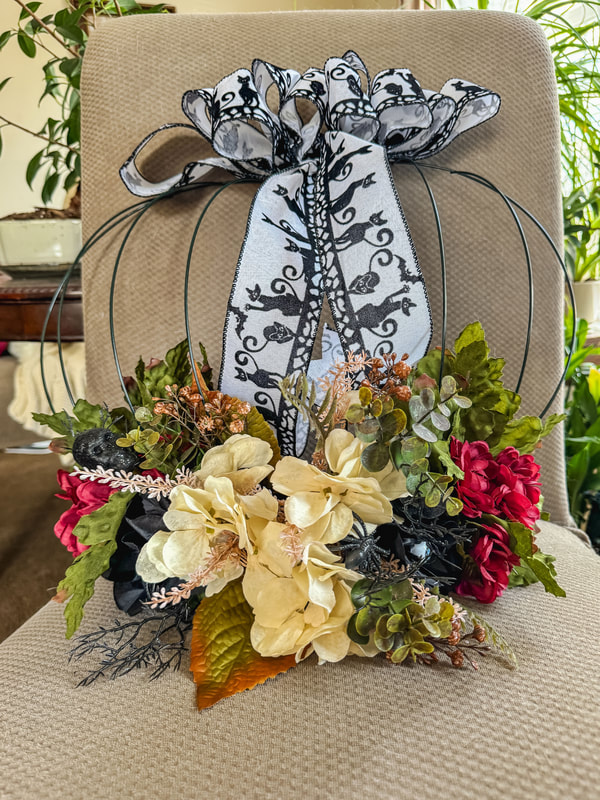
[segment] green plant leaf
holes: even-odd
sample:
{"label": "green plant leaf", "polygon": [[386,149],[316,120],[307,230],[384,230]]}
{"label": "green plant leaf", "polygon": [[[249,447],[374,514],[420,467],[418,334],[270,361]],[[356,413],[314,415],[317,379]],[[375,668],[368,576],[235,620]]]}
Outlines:
{"label": "green plant leaf", "polygon": [[456,340],[454,350],[457,355],[463,351],[467,347],[476,342],[483,342],[485,345],[485,335],[483,327],[480,322],[477,321],[466,326]]}
{"label": "green plant leaf", "polygon": [[246,417],[246,433],[249,435],[267,442],[270,446],[273,452],[273,456],[270,463],[274,467],[281,458],[281,454],[278,442],[273,431],[256,407],[252,407],[249,413]]}
{"label": "green plant leaf", "polygon": [[57,172],[49,171],[46,176],[41,192],[42,202],[47,205],[49,204],[56,189],[57,188],[60,177]]}
{"label": "green plant leaf", "polygon": [[546,592],[558,597],[566,597],[566,593],[558,583],[555,578],[556,571],[552,562],[547,560],[546,555],[538,551],[533,556],[526,559],[527,564],[544,587]]}
{"label": "green plant leaf", "polygon": [[370,472],[375,473],[384,469],[390,461],[389,450],[386,445],[376,442],[365,448],[361,455],[361,461],[364,467]]}
{"label": "green plant leaf", "polygon": [[504,523],[508,529],[510,537],[511,550],[518,556],[523,559],[530,558],[533,554],[532,546],[533,542],[533,535],[531,530],[521,523],[514,522]]}
{"label": "green plant leaf", "polygon": [[29,162],[26,169],[26,181],[29,187],[32,188],[32,183],[38,172],[42,164],[42,160],[45,153],[45,148],[34,155],[33,157]]}
{"label": "green plant leaf", "polygon": [[0,51],[5,46],[12,37],[14,35],[13,31],[4,31],[0,36]]}
{"label": "green plant leaf", "polygon": [[132,494],[117,492],[112,494],[105,505],[80,519],[74,530],[74,534],[84,543],[89,543],[90,547],[77,557],[71,566],[67,568],[65,576],[58,586],[57,598],[62,602],[69,599],[63,613],[67,623],[66,637],[70,639],[79,627],[83,618],[85,605],[94,594],[95,582],[108,568],[111,557],[116,548],[116,535],[128,505],[133,498]]}
{"label": "green plant leaf", "polygon": [[441,465],[444,467],[447,474],[454,478],[461,480],[464,478],[464,471],[459,466],[455,464],[450,455],[449,448],[449,442],[446,440],[436,440],[432,445],[432,451],[437,457]]}
{"label": "green plant leaf", "polygon": [[[36,0],[35,2],[31,2],[26,4],[26,8],[30,10],[31,12],[35,13],[39,9],[42,4],[40,1]],[[19,21],[23,21],[25,19],[30,17],[26,9],[22,9],[19,16]]]}
{"label": "green plant leaf", "polygon": [[33,39],[29,36],[21,29],[17,34],[17,41],[20,49],[26,56],[30,58],[34,58],[36,54],[36,45]]}

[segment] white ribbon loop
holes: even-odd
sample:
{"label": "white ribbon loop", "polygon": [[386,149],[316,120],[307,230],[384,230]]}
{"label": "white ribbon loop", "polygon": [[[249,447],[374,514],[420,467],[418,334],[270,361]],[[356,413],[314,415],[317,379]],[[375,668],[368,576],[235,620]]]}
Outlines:
{"label": "white ribbon loop", "polygon": [[[343,58],[329,58],[323,69],[310,68],[303,74],[255,59],[251,70],[239,69],[222,79],[215,87],[185,92],[181,106],[192,125],[165,125],[144,139],[119,171],[131,193],[148,197],[200,180],[215,166],[262,182],[253,203],[227,312],[220,389],[254,403],[278,431],[284,453],[296,453],[297,412],[283,402],[277,383],[287,374],[308,370],[325,294],[328,299],[343,349],[379,354],[394,350],[416,361],[427,351],[431,336],[431,320],[426,291],[404,215],[392,179],[389,162],[426,158],[439,152],[457,136],[498,113],[500,96],[475,84],[452,78],[436,93],[422,89],[409,69],[388,69],[377,74],[372,82],[360,58],[350,50]],[[142,176],[135,158],[156,135],[173,127],[193,128],[212,144],[216,156],[187,164],[180,173],[155,184]],[[311,103],[315,111],[304,121],[299,110],[299,100]],[[279,99],[277,111],[270,106],[274,86]]]}

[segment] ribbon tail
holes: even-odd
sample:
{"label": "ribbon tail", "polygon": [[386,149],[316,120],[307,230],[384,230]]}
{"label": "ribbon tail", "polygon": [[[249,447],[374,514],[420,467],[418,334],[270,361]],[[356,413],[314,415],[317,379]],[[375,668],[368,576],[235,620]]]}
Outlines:
{"label": "ribbon tail", "polygon": [[223,392],[246,400],[256,406],[270,424],[277,429],[283,453],[295,455],[303,449],[303,442],[297,441],[297,410],[283,399],[279,384],[287,375],[308,369],[317,332],[322,303],[322,283],[318,252],[307,219],[313,212],[315,164],[307,163],[271,177],[262,184],[254,199],[227,309],[221,370],[219,385]]}
{"label": "ribbon tail", "polygon": [[325,133],[324,151],[317,177],[317,224],[325,290],[345,353],[363,351],[375,357],[393,351],[401,355],[408,353],[410,363],[414,363],[427,352],[432,337],[432,321],[426,289],[408,227],[394,184],[385,148],[343,132]]}

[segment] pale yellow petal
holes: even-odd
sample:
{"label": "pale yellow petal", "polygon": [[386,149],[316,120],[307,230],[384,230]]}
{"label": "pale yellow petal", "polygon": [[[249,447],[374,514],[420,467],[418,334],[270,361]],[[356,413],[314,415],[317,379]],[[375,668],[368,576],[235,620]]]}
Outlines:
{"label": "pale yellow petal", "polygon": [[201,565],[210,551],[210,540],[204,528],[199,528],[195,530],[181,530],[172,532],[164,544],[162,550],[162,561],[169,572],[178,577],[187,577]]}
{"label": "pale yellow petal", "polygon": [[287,520],[301,528],[306,528],[312,525],[331,511],[337,505],[337,498],[330,496],[328,497],[320,493],[307,491],[303,492],[298,491],[289,497],[285,503],[285,512]]}
{"label": "pale yellow petal", "polygon": [[325,441],[325,456],[328,463],[333,472],[340,473],[351,453],[357,440],[350,431],[341,428],[337,428],[330,432]]}
{"label": "pale yellow petal", "polygon": [[256,621],[262,626],[276,628],[280,626],[304,604],[306,598],[296,583],[292,578],[282,578],[273,576],[258,593],[253,609]]}
{"label": "pale yellow petal", "polygon": [[302,613],[296,612],[280,628],[266,628],[255,622],[252,627],[250,637],[253,648],[264,657],[273,657],[283,655],[290,655],[296,653],[298,649],[296,643],[304,627]]}
{"label": "pale yellow petal", "polygon": [[272,475],[271,480],[273,487],[276,491],[286,495],[290,495],[299,492],[313,490],[320,473],[315,467],[300,459],[290,456],[286,456],[278,462]]}
{"label": "pale yellow petal", "polygon": [[264,466],[256,466],[245,469],[227,473],[225,476],[230,480],[235,490],[240,494],[245,494],[249,492],[262,482],[273,470],[272,466],[266,465]]}
{"label": "pale yellow petal", "polygon": [[248,518],[257,517],[267,520],[272,520],[276,519],[279,509],[278,501],[268,489],[264,489],[254,495],[243,496],[239,498],[240,505],[245,514]]}
{"label": "pale yellow petal", "polygon": [[348,654],[349,649],[352,642],[344,629],[340,627],[336,630],[319,636],[312,640],[312,645],[319,659],[320,664],[328,662],[338,662],[345,658]]}
{"label": "pale yellow petal", "polygon": [[[159,534],[155,534],[142,548],[138,556],[136,563],[136,573],[147,583],[159,583],[169,577],[175,577],[169,574],[161,560],[149,554],[149,547],[151,541]],[[168,536],[168,534],[163,535]]]}

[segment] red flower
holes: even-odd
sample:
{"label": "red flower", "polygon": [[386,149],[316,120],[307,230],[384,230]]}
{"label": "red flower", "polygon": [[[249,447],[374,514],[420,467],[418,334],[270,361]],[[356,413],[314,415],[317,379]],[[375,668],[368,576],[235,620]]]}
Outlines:
{"label": "red flower", "polygon": [[117,489],[112,489],[108,485],[81,479],[74,473],[70,473],[64,470],[58,470],[57,477],[62,492],[55,496],[72,502],[71,507],[61,515],[54,528],[54,532],[59,539],[75,557],[88,548],[79,542],[73,531],[82,516],[86,515],[103,506]]}
{"label": "red flower", "polygon": [[477,541],[469,555],[464,575],[455,590],[457,594],[474,596],[481,603],[491,603],[504,592],[508,585],[509,576],[514,566],[519,565],[520,559],[511,550],[509,546],[509,534],[503,527],[497,524],[481,525],[484,531]]}
{"label": "red flower", "polygon": [[529,528],[533,528],[540,515],[538,504],[540,497],[539,467],[531,455],[520,455],[514,447],[506,447],[494,460],[486,442],[461,442],[452,436],[450,444],[451,459],[465,472],[465,478],[457,482],[457,493],[464,505],[463,512],[465,516],[472,518],[481,517],[482,513],[489,513],[504,519],[521,523]]}

